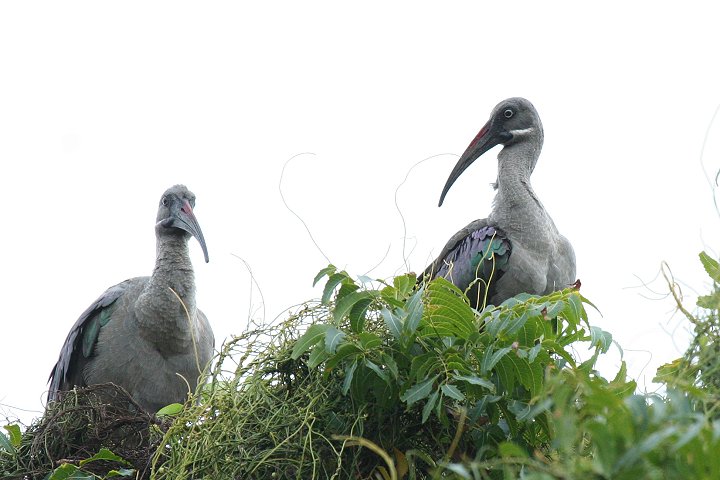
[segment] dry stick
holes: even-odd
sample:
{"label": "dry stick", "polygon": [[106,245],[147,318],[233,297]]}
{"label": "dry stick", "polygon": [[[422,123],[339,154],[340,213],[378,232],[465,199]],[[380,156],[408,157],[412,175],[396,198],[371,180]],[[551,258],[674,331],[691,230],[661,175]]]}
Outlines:
{"label": "dry stick", "polygon": [[[188,326],[190,327],[191,337],[193,345],[194,353],[196,364],[197,369],[199,374],[203,374],[203,370],[200,366],[199,354],[193,326],[191,317],[188,310],[186,306],[178,294],[170,287],[168,287],[170,291],[174,294],[181,304],[186,314],[186,317],[188,321]],[[186,383],[188,383],[188,389],[190,390],[189,384],[185,378]]]}
{"label": "dry stick", "polygon": [[718,185],[718,180],[720,176],[720,170],[715,174],[714,184],[711,182],[704,164],[704,155],[710,131],[720,110],[720,105],[718,105],[707,127],[703,141],[700,154],[700,163],[704,174],[712,191],[713,201],[716,212],[720,217],[720,208],[719,210],[715,189]]}
{"label": "dry stick", "polygon": [[310,238],[317,249],[330,265],[332,263],[322,250],[313,236],[307,224],[295,211],[291,209],[286,200],[283,193],[282,188],[282,182],[284,175],[285,170],[288,164],[294,159],[299,156],[304,155],[316,155],[311,152],[303,152],[305,153],[300,153],[293,156],[284,163],[280,176],[278,183],[278,190],[284,205],[304,226]]}
{"label": "dry stick", "polygon": [[384,255],[380,261],[374,266],[362,274],[367,277],[371,272],[380,266],[387,258],[389,254],[392,244],[393,243],[390,243]]}
{"label": "dry stick", "polygon": [[661,272],[667,283],[671,293],[676,303],[677,309],[686,316],[686,317],[693,325],[697,325],[697,319],[687,310],[685,308],[682,303],[682,291],[678,293],[679,285],[675,281],[669,266],[664,260],[661,264]]}
{"label": "dry stick", "polygon": [[424,162],[444,155],[458,155],[446,153],[433,155],[417,162],[412,166],[408,170],[404,179],[396,188],[394,196],[394,203],[399,215],[400,215],[403,227],[403,247],[402,249],[403,259],[406,271],[410,269],[407,261],[406,252],[407,227],[404,215],[403,214],[398,203],[398,193],[400,189],[407,181],[411,172],[419,165]]}
{"label": "dry stick", "polygon": [[248,308],[248,321],[252,320],[252,283],[256,286],[261,298],[261,303],[263,312],[262,319],[262,324],[264,324],[266,320],[266,306],[263,293],[261,288],[259,284],[254,276],[252,269],[248,262],[241,257],[235,254],[230,254],[240,260],[245,266],[250,276],[251,281],[250,296],[250,305]]}

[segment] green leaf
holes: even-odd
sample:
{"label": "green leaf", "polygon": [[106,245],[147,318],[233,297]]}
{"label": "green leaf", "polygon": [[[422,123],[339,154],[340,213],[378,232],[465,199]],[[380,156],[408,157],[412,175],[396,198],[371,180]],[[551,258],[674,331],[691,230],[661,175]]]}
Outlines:
{"label": "green leaf", "polygon": [[481,369],[483,374],[485,374],[494,368],[494,367],[502,357],[506,355],[513,347],[505,347],[497,350],[493,352],[492,347],[488,347],[483,358]]}
{"label": "green leaf", "polygon": [[527,322],[528,318],[528,312],[526,311],[519,316],[509,321],[505,329],[504,334],[509,336],[513,336],[524,327]]}
{"label": "green leaf", "polygon": [[716,291],[708,295],[703,295],[698,297],[697,302],[697,306],[707,309],[720,309],[720,291]]}
{"label": "green leaf", "polygon": [[553,303],[547,310],[547,317],[550,319],[556,318],[564,309],[566,305],[564,301],[563,300],[559,300],[559,301]]}
{"label": "green leaf", "polygon": [[326,364],[326,371],[328,372],[333,369],[342,361],[353,355],[357,355],[363,350],[354,343],[342,343],[337,349],[336,353],[329,358]]}
{"label": "green leaf", "polygon": [[46,480],[65,480],[71,477],[71,475],[73,479],[81,478],[85,478],[92,479],[92,477],[79,477],[73,474],[79,471],[78,467],[72,464],[64,463],[55,469],[52,473]]}
{"label": "green leaf", "polygon": [[519,379],[520,383],[534,396],[539,394],[542,388],[543,380],[543,367],[538,361],[530,364],[527,360],[511,354],[503,357],[499,362],[504,368],[514,370],[515,378]]}
{"label": "green leaf", "polygon": [[339,323],[342,318],[359,302],[365,300],[371,300],[374,294],[370,291],[357,291],[348,294],[337,301],[333,313],[333,318],[335,323]]}
{"label": "green leaf", "polygon": [[8,436],[7,437],[4,433],[0,432],[0,450],[5,450],[5,451],[14,455],[16,452],[16,450],[12,444]]}
{"label": "green leaf", "polygon": [[397,297],[395,298],[401,299],[407,296],[412,290],[414,288],[415,280],[410,274],[407,274],[398,276],[393,278],[393,284],[397,291]]}
{"label": "green leaf", "polygon": [[315,368],[329,358],[330,354],[326,351],[325,346],[321,343],[317,343],[313,348],[309,356],[307,364],[309,368]]}
{"label": "green leaf", "polygon": [[500,390],[508,392],[515,390],[516,380],[516,372],[513,364],[510,362],[499,361],[495,366],[494,371],[497,374]]}
{"label": "green leaf", "polygon": [[502,457],[506,459],[511,458],[528,458],[528,453],[516,444],[514,443],[505,441],[501,443],[498,447],[498,451]]}
{"label": "green leaf", "polygon": [[455,286],[443,278],[437,278],[426,285],[428,302],[425,309],[427,324],[423,329],[422,336],[453,336],[467,340],[477,329],[474,324],[475,318],[473,311],[467,303],[467,297]]}
{"label": "green leaf", "polygon": [[616,463],[616,468],[624,468],[637,462],[642,455],[658,448],[663,442],[679,433],[679,426],[675,425],[671,425],[671,426],[661,430],[645,436],[643,440],[638,443],[635,443],[633,447],[627,450]]}
{"label": "green leaf", "polygon": [[370,351],[382,345],[382,341],[380,337],[376,334],[369,332],[361,332],[358,336],[362,348],[367,351]]}
{"label": "green leaf", "polygon": [[465,401],[465,396],[458,388],[453,385],[448,384],[444,384],[440,387],[444,395],[459,401]]}
{"label": "green leaf", "polygon": [[585,321],[585,323],[589,326],[587,313],[583,304],[584,302],[590,305],[595,308],[595,307],[591,302],[580,295],[578,291],[572,291],[569,297],[569,301],[574,305],[577,312],[581,320]]}
{"label": "green leaf", "polygon": [[408,315],[404,325],[404,327],[406,334],[411,335],[415,333],[423,315],[424,307],[422,301],[422,296],[424,292],[424,286],[412,295],[412,296],[407,303],[407,309]]}
{"label": "green leaf", "polygon": [[335,298],[336,305],[340,303],[344,297],[356,291],[361,287],[353,281],[349,276],[347,279],[341,283],[340,287],[337,291]]}
{"label": "green leaf", "polygon": [[161,408],[156,414],[158,416],[173,416],[177,415],[183,411],[183,405],[179,403],[172,403]]}
{"label": "green leaf", "polygon": [[353,305],[349,313],[349,317],[351,329],[356,333],[360,333],[363,332],[366,318],[365,317],[366,313],[368,309],[372,304],[373,300],[368,298],[359,300]]}
{"label": "green leaf", "polygon": [[12,446],[17,448],[21,445],[22,439],[22,435],[21,430],[19,425],[15,424],[4,425],[5,430],[9,432],[9,439]]}
{"label": "green leaf", "polygon": [[711,257],[705,252],[700,252],[699,256],[705,270],[713,281],[720,284],[720,263],[716,260]]}
{"label": "green leaf", "polygon": [[395,360],[391,355],[383,353],[382,359],[385,364],[387,369],[396,380],[399,376],[399,370],[397,364]]}
{"label": "green leaf", "polygon": [[387,286],[380,291],[380,295],[383,301],[389,305],[393,307],[399,308],[403,308],[406,304],[401,300],[397,299],[398,292],[395,288],[391,286]]}
{"label": "green leaf", "polygon": [[486,379],[473,375],[457,375],[457,374],[452,377],[456,380],[465,382],[473,385],[477,385],[485,388],[493,392],[495,391],[495,385],[490,381]]}
{"label": "green leaf", "polygon": [[435,371],[435,369],[442,366],[442,364],[435,354],[431,353],[426,353],[414,356],[411,362],[410,374],[409,378],[419,381],[427,376],[431,371]]}
{"label": "green leaf", "polygon": [[599,348],[602,353],[607,353],[607,352],[612,344],[612,334],[601,329],[601,328],[592,326],[590,329],[590,333],[591,345]]}
{"label": "green leaf", "polygon": [[468,365],[466,359],[462,356],[457,353],[449,353],[445,358],[446,369],[450,371],[456,371],[460,373],[469,373]]}
{"label": "green leaf", "polygon": [[480,417],[482,415],[486,413],[489,405],[496,402],[502,398],[501,396],[493,395],[484,395],[468,412],[468,417],[471,424],[476,422]]}
{"label": "green leaf", "polygon": [[402,334],[402,321],[394,313],[389,311],[386,307],[381,310],[381,313],[390,332],[396,339],[400,338]]}
{"label": "green leaf", "polygon": [[378,365],[371,361],[366,359],[364,364],[369,368],[374,372],[375,372],[377,376],[387,384],[390,385],[390,380],[386,372],[379,367]]}
{"label": "green leaf", "polygon": [[435,405],[435,404],[439,397],[439,390],[435,390],[429,397],[423,409],[422,414],[422,423],[424,424],[428,419]]}
{"label": "green leaf", "polygon": [[437,375],[413,386],[407,390],[400,396],[400,400],[404,402],[409,406],[429,396],[432,391],[433,384],[438,377]]}
{"label": "green leaf", "polygon": [[[589,305],[599,313],[601,314],[600,310],[592,302],[577,291],[572,292],[576,295],[578,295],[582,303],[585,304]],[[583,319],[587,321],[587,316],[584,306],[583,309]]]}
{"label": "green leaf", "polygon": [[326,324],[316,324],[310,326],[306,332],[296,342],[291,355],[292,360],[296,360],[303,354],[324,338],[327,331],[331,326]]}
{"label": "green leaf", "polygon": [[543,345],[540,343],[538,343],[535,345],[529,350],[528,355],[528,361],[529,363],[533,363],[537,357],[538,354],[541,350]]}
{"label": "green leaf", "polygon": [[510,315],[500,310],[492,310],[487,314],[487,318],[485,325],[485,329],[493,339],[499,336],[500,332],[505,330],[510,320]]}
{"label": "green leaf", "polygon": [[344,339],[346,335],[343,331],[339,330],[335,326],[331,326],[327,330],[325,334],[325,350],[330,354],[334,354],[338,346]]}
{"label": "green leaf", "polygon": [[118,477],[118,476],[123,477],[130,477],[135,475],[136,471],[133,469],[120,468],[122,469],[117,470],[113,470],[109,471],[105,478]]}
{"label": "green leaf", "polygon": [[[679,358],[662,365],[656,370],[656,375],[652,381],[658,383],[668,383],[679,377],[683,359]],[[625,373],[625,361],[622,364],[621,372]],[[615,380],[617,382],[620,372],[618,372],[618,376],[616,376]],[[622,379],[624,381],[624,375]]]}
{"label": "green leaf", "polygon": [[317,275],[315,277],[313,283],[313,288],[324,276],[328,275],[331,275],[336,272],[336,267],[331,264],[319,271]]}
{"label": "green leaf", "polygon": [[577,326],[580,322],[581,317],[583,308],[580,300],[578,294],[573,294],[568,297],[568,301],[565,307],[562,312],[564,317],[572,327]]}
{"label": "green leaf", "polygon": [[106,448],[102,448],[94,455],[86,459],[80,461],[78,465],[83,466],[91,462],[100,460],[117,462],[126,465],[130,465],[127,461],[121,457],[115,454],[110,450]]}
{"label": "green leaf", "polygon": [[344,280],[349,277],[344,271],[339,273],[335,273],[331,275],[325,285],[321,299],[321,303],[324,305],[328,305],[333,292],[338,285]]}
{"label": "green leaf", "polygon": [[355,371],[357,367],[358,363],[356,358],[346,369],[345,372],[345,377],[343,382],[342,391],[343,395],[347,395],[348,392],[351,386]]}

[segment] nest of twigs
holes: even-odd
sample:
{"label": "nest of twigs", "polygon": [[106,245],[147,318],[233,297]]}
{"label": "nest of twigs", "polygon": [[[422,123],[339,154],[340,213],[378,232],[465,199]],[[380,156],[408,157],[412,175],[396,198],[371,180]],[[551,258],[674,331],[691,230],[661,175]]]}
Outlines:
{"label": "nest of twigs", "polygon": [[77,464],[99,452],[101,448],[107,448],[127,462],[97,461],[83,465],[82,470],[102,476],[112,469],[125,468],[135,469],[139,478],[150,478],[150,461],[161,441],[163,434],[170,423],[146,412],[136,403],[124,389],[113,384],[100,384],[64,392],[58,400],[50,403],[42,417],[30,426],[24,434],[16,456],[16,475],[5,478],[41,478],[63,463]]}

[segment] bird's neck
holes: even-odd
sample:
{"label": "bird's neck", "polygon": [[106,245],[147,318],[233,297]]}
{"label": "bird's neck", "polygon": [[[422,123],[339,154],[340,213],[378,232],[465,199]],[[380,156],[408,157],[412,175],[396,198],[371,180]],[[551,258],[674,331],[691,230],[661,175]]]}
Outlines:
{"label": "bird's neck", "polygon": [[186,286],[191,287],[194,292],[194,275],[192,265],[189,254],[187,239],[176,236],[166,236],[158,238],[156,252],[156,262],[152,277],[152,279],[167,285],[176,286],[179,290],[183,290]]}
{"label": "bird's neck", "polygon": [[490,218],[499,226],[507,230],[517,232],[534,230],[543,225],[552,223],[543,206],[533,191],[530,178],[540,153],[538,142],[527,141],[509,145],[503,148],[498,157],[498,180],[496,185],[497,191],[492,212]]}
{"label": "bird's neck", "polygon": [[159,342],[171,349],[174,343],[179,349],[187,342],[191,333],[191,325],[195,322],[196,308],[194,275],[188,249],[187,240],[181,237],[159,237],[157,243],[157,254],[155,268],[144,290],[137,303],[138,321],[147,325],[157,335]]}

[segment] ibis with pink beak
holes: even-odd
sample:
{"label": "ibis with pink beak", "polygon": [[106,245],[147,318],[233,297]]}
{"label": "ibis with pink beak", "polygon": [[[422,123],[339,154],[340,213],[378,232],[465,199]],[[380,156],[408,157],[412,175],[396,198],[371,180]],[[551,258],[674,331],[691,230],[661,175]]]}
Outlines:
{"label": "ibis with pink beak", "polygon": [[204,237],[194,213],[195,195],[182,185],[175,185],[164,192],[160,200],[155,226],[156,240],[156,261],[152,275],[128,279],[108,289],[83,312],[70,330],[49,379],[48,401],[54,401],[71,388],[110,382],[124,388],[142,408],[152,413],[171,403],[184,403],[189,390],[194,390],[203,371],[208,365],[213,355],[214,337],[206,316],[196,306],[194,273],[188,247],[190,237],[197,238],[207,263],[208,255]]}
{"label": "ibis with pink beak", "polygon": [[453,169],[441,193],[439,204],[441,206],[451,187],[466,169],[485,152],[498,145],[503,147],[498,154],[498,175],[494,187],[497,191],[489,217],[471,222],[449,240],[439,255],[425,270],[423,278],[445,277],[465,292],[474,308],[481,309],[487,304],[498,305],[509,298],[521,293],[544,295],[570,286],[575,282],[576,266],[574,251],[569,241],[560,233],[531,186],[530,178],[540,154],[544,138],[543,127],[536,109],[527,99],[515,97],[504,100],[493,109],[490,118],[467,148]]}

